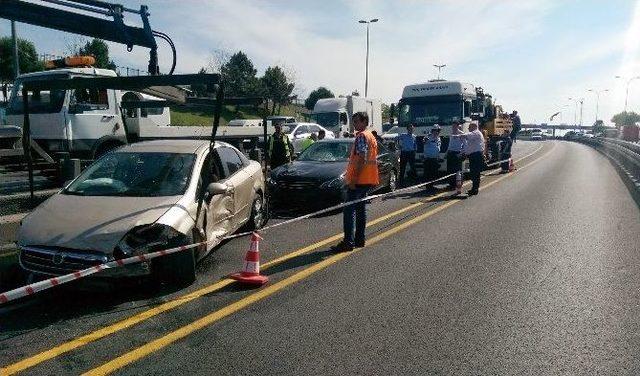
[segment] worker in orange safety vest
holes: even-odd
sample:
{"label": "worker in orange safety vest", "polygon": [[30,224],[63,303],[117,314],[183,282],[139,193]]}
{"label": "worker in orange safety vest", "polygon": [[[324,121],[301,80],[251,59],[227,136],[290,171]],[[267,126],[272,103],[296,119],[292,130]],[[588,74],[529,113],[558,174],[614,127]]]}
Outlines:
{"label": "worker in orange safety vest", "polygon": [[[379,175],[377,163],[378,146],[376,138],[367,128],[369,121],[368,114],[364,112],[358,112],[353,115],[353,122],[356,134],[351,150],[344,178],[347,186],[346,202],[364,199],[372,188],[379,184]],[[361,201],[344,208],[343,218],[344,232],[344,240],[331,249],[335,252],[346,252],[365,245],[365,233],[366,217],[365,202]]]}

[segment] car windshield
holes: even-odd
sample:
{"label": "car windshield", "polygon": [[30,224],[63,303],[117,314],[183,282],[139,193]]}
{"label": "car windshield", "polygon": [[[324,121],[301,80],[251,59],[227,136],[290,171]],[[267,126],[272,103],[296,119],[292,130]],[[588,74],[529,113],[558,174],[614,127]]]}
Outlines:
{"label": "car windshield", "polygon": [[[29,92],[28,96],[29,106],[29,112],[34,114],[55,113],[60,112],[65,98],[66,90],[45,90]],[[39,76],[22,78],[17,80],[13,88],[7,109],[7,114],[13,115],[22,114],[24,110],[23,106],[22,87],[24,82],[45,79],[50,79],[67,78],[68,75],[55,75]]]}
{"label": "car windshield", "polygon": [[343,161],[347,160],[352,146],[352,142],[319,142],[313,144],[301,153],[297,160],[304,161],[329,162]]}
{"label": "car windshield", "polygon": [[106,155],[88,168],[63,192],[64,194],[88,196],[119,196],[142,197],[171,196],[183,194],[187,187],[195,159],[195,154],[147,152],[142,153],[130,152],[115,152]]}
{"label": "car windshield", "polygon": [[327,112],[325,113],[316,113],[312,115],[314,122],[326,128],[335,128],[339,123],[339,116],[338,112]]}

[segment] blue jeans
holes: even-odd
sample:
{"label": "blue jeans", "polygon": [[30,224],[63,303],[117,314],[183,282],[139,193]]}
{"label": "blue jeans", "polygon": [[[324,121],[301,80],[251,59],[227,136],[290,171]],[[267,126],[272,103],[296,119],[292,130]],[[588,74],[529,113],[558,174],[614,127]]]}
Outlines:
{"label": "blue jeans", "polygon": [[[356,244],[361,245],[365,243],[365,236],[366,214],[365,203],[364,201],[345,207],[343,211],[344,239],[345,244],[353,247]],[[354,190],[347,189],[347,201],[357,200],[366,197],[370,187],[357,186]],[[355,223],[355,236],[354,233],[354,221]]]}

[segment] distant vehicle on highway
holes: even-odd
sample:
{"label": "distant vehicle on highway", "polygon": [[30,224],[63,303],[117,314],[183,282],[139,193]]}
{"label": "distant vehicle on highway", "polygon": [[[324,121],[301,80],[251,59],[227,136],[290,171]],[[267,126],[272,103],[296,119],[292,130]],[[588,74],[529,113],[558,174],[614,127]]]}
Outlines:
{"label": "distant vehicle on highway", "polygon": [[532,129],[531,130],[531,134],[530,139],[533,140],[542,140],[543,138],[543,133],[542,129],[536,128]]}
{"label": "distant vehicle on highway", "polygon": [[332,139],[336,137],[333,132],[315,123],[309,123],[297,122],[295,123],[284,123],[283,126],[284,126],[283,130],[287,135],[292,143],[294,147],[295,152],[301,152],[302,146],[302,142],[307,138],[313,133],[317,134],[321,130],[325,130],[325,139]]}
{"label": "distant vehicle on highway", "polygon": [[211,152],[209,142],[194,140],[159,140],[127,145],[100,158],[65,188],[50,198],[23,219],[18,235],[19,261],[24,269],[35,274],[58,276],[114,260],[196,242],[212,241],[207,245],[145,263],[104,271],[99,277],[137,276],[150,274],[182,285],[190,283],[195,279],[195,264],[210,252],[219,242],[218,238],[230,234],[245,225],[251,228],[260,228],[266,223],[265,184],[260,164],[245,157],[240,151],[225,143],[217,142]]}
{"label": "distant vehicle on highway", "polygon": [[[267,182],[273,209],[285,206],[289,208],[302,207],[326,207],[342,201],[344,197],[346,185],[344,179],[344,175],[350,151],[353,144],[353,139],[335,139],[316,142],[303,151],[297,159],[289,164],[278,167],[271,172]],[[391,191],[396,189],[397,174],[399,170],[397,155],[379,143],[378,148],[378,162],[380,173],[380,185],[373,190],[385,189]]]}

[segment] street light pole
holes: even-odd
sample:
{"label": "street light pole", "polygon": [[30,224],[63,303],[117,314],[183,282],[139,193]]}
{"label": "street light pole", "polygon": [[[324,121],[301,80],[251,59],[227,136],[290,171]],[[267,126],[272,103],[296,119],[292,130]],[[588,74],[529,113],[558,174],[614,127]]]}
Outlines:
{"label": "street light pole", "polygon": [[569,97],[568,100],[573,101],[575,105],[574,110],[574,128],[577,124],[577,121],[578,105],[579,100],[576,98]]}
{"label": "street light pole", "polygon": [[[634,80],[636,79],[640,79],[640,76],[636,76],[628,79],[626,84],[626,88],[625,101],[624,110],[625,114],[627,112],[628,104],[628,99],[630,83]],[[617,78],[624,78],[621,76],[614,76]]]}
{"label": "street light pole", "polygon": [[610,90],[606,89],[600,90],[588,89],[589,92],[592,92],[596,94],[596,109],[595,120],[594,124],[597,123],[598,119],[599,109],[599,98],[601,93],[607,92]]}
{"label": "street light pole", "polygon": [[441,69],[447,66],[445,65],[447,64],[438,65],[436,64],[432,65],[438,69],[438,75],[437,79],[440,80],[441,74]]}
{"label": "street light pole", "polygon": [[369,25],[372,23],[378,22],[378,19],[372,19],[368,21],[364,20],[360,20],[359,23],[366,24],[366,51],[365,72],[365,95],[363,96],[367,97],[368,95],[368,73],[369,51]]}

